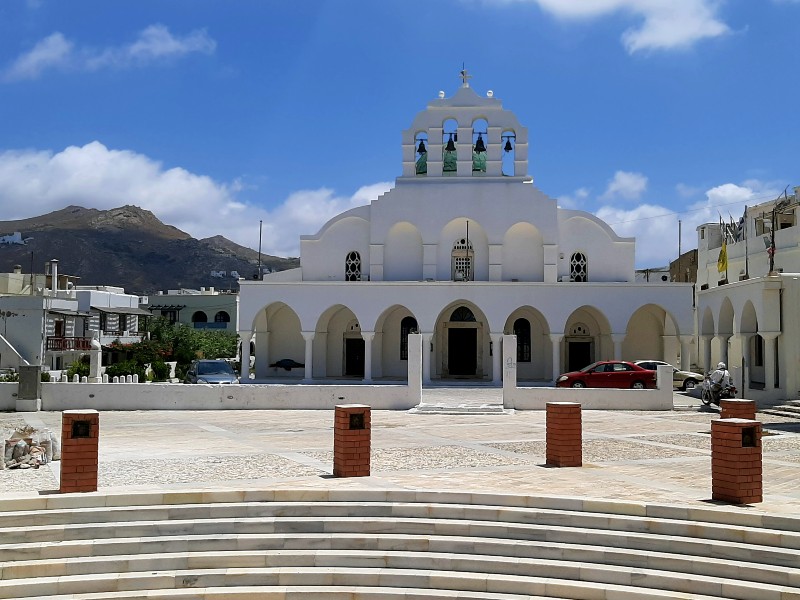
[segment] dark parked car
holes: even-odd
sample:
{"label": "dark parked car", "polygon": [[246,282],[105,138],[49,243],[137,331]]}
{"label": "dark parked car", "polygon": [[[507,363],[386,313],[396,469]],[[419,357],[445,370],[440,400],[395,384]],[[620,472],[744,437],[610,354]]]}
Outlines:
{"label": "dark parked car", "polygon": [[225,384],[238,383],[239,380],[235,372],[229,363],[223,360],[196,360],[192,362],[183,382],[189,384],[196,383]]}
{"label": "dark parked car", "polygon": [[656,371],[642,368],[630,362],[622,361],[598,361],[578,371],[571,372],[560,375],[556,382],[557,387],[589,388],[613,388],[654,389],[656,385]]}

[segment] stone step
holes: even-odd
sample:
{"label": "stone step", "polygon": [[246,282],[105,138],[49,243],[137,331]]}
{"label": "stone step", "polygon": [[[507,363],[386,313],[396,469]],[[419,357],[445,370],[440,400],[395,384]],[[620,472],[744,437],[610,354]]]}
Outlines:
{"label": "stone step", "polygon": [[[258,597],[328,598],[325,594],[374,588],[394,594],[400,589],[420,591],[414,598],[491,598],[490,594],[505,594],[509,600],[540,596],[555,598],[726,598],[782,600],[796,597],[800,586],[800,519],[730,507],[688,507],[575,498],[396,490],[343,489],[339,490],[269,490],[124,494],[79,494],[0,501],[0,598],[131,598],[221,598],[250,586]],[[299,587],[309,588],[308,595],[294,596]]]}
{"label": "stone step", "polygon": [[489,544],[478,541],[465,544],[448,552],[393,550],[370,550],[351,547],[333,550],[306,549],[300,550],[279,549],[235,551],[212,550],[189,552],[161,552],[119,555],[8,561],[0,564],[3,579],[21,581],[45,577],[73,577],[127,572],[203,570],[223,566],[230,569],[297,567],[361,567],[470,572],[522,575],[549,575],[569,579],[598,577],[597,581],[611,581],[613,572],[622,576],[633,568],[643,577],[655,573],[662,579],[690,573],[697,576],[780,586],[800,587],[800,570],[794,567],[774,566],[708,557],[694,557],[664,552],[633,552],[594,546],[530,545],[524,547],[507,544],[504,553],[483,552]]}
{"label": "stone step", "polygon": [[740,600],[772,600],[789,599],[797,592],[796,588],[734,582],[705,577],[663,576],[658,572],[648,573],[633,569],[625,573],[607,573],[608,580],[603,580],[600,569],[582,570],[577,564],[569,568],[558,568],[558,574],[568,575],[563,578],[541,569],[541,574],[521,575],[458,571],[448,571],[382,568],[339,567],[229,568],[102,574],[79,576],[43,577],[31,580],[15,581],[0,580],[0,598],[26,599],[55,597],[89,593],[110,595],[121,592],[152,590],[156,591],[190,589],[200,591],[206,587],[277,586],[314,588],[318,586],[377,587],[424,589],[436,599],[439,591],[503,594],[520,599],[538,596],[587,600],[602,598],[674,598],[703,600],[713,598],[730,598]]}
{"label": "stone step", "polygon": [[[522,536],[528,539],[543,539],[549,530],[559,527],[571,532],[584,530],[641,533],[653,536],[697,537],[697,519],[679,518],[689,515],[682,512],[648,516],[547,508],[526,508],[510,506],[432,503],[340,502],[221,503],[169,505],[26,511],[0,513],[0,541],[7,543],[45,542],[116,537],[145,537],[155,535],[242,533],[275,533],[377,531],[386,533],[424,531],[429,534],[462,535],[464,527],[478,529],[493,537]],[[699,509],[692,513],[703,519],[702,539],[794,548],[800,550],[800,519],[729,513]]]}
{"label": "stone step", "polygon": [[[552,596],[538,596],[498,593],[476,592],[453,590],[435,590],[406,588],[337,586],[241,586],[237,588],[200,588],[165,590],[153,590],[60,595],[34,598],[28,600],[280,600],[475,600],[568,600],[567,598]],[[654,600],[670,599],[675,596],[665,595],[649,595]]]}
{"label": "stone step", "polygon": [[[253,533],[252,527],[242,527],[247,533],[232,533],[225,527],[213,534],[174,535],[104,539],[102,529],[92,540],[56,541],[0,544],[0,563],[12,568],[15,561],[68,560],[78,557],[101,557],[142,554],[167,553],[290,551],[311,548],[321,551],[344,551],[356,548],[368,551],[386,551],[400,548],[411,551],[434,552],[473,553],[479,546],[481,555],[557,558],[571,554],[583,556],[582,560],[590,561],[589,554],[600,547],[604,553],[593,558],[596,562],[609,561],[615,564],[638,564],[649,561],[665,563],[675,556],[682,558],[707,557],[711,562],[739,561],[762,566],[797,567],[797,551],[793,549],[726,541],[717,543],[704,539],[690,539],[677,536],[652,536],[647,534],[532,525],[508,528],[503,538],[496,538],[496,528],[481,527],[475,522],[462,522],[447,535],[429,533],[414,535],[394,532],[402,529],[400,522],[381,533],[368,526],[370,534],[354,526],[355,533]],[[673,569],[682,568],[679,562]]]}
{"label": "stone step", "polygon": [[466,414],[484,415],[491,414],[513,414],[513,409],[504,409],[503,404],[481,404],[477,405],[465,404],[441,403],[421,403],[407,412],[414,414],[447,414],[445,415]]}

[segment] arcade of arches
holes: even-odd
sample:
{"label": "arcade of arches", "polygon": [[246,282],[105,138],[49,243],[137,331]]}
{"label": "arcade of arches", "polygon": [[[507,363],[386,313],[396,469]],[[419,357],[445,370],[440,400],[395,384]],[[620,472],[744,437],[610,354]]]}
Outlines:
{"label": "arcade of arches", "polygon": [[[416,315],[405,306],[395,305],[385,310],[373,325],[362,322],[348,306],[333,305],[318,316],[314,330],[303,330],[299,315],[287,304],[278,302],[263,308],[256,317],[253,330],[240,332],[244,339],[253,338],[255,376],[257,380],[291,377],[309,381],[344,378],[365,380],[405,380],[407,376],[408,338],[409,333],[421,333],[423,338],[423,380],[428,381],[442,379],[468,379],[500,382],[502,373],[500,360],[503,334],[517,335],[517,371],[519,381],[552,381],[562,372],[579,369],[597,360],[610,359],[658,359],[689,364],[691,336],[680,335],[671,316],[661,307],[650,303],[631,313],[624,331],[614,331],[605,315],[597,307],[583,306],[573,311],[565,322],[554,323],[533,306],[520,306],[492,329],[493,321],[474,303],[462,300],[449,303],[439,312],[432,326],[419,325]],[[292,361],[299,366],[288,371],[273,365]]]}

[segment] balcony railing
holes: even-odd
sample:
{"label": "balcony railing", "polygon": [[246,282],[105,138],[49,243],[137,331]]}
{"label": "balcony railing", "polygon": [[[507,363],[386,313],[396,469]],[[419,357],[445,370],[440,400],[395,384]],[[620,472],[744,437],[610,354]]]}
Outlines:
{"label": "balcony railing", "polygon": [[46,349],[49,351],[86,351],[91,350],[91,338],[79,337],[47,337],[46,342]]}

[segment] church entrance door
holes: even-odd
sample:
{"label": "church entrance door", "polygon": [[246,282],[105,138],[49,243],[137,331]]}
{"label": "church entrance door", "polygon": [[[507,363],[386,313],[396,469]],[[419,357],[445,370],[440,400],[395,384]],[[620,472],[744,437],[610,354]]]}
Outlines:
{"label": "church entrance door", "polygon": [[567,346],[568,362],[567,371],[577,371],[593,362],[593,341],[568,341]]}
{"label": "church entrance door", "polygon": [[365,358],[365,344],[363,338],[345,338],[345,356],[344,375],[351,377],[359,377],[363,378],[364,374]]}
{"label": "church entrance door", "polygon": [[447,328],[448,336],[447,369],[450,376],[475,376],[477,369],[477,328],[456,328]]}

